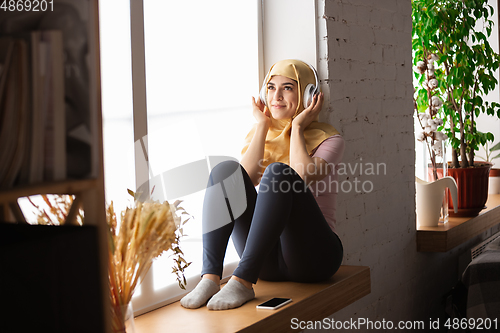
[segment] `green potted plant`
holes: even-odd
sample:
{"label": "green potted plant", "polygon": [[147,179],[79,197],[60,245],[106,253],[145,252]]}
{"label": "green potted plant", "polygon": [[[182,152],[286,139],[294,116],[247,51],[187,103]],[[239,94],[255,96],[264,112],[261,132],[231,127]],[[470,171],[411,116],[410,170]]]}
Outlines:
{"label": "green potted plant", "polygon": [[[499,68],[500,56],[492,50],[487,38],[491,35],[493,23],[490,18],[493,14],[493,8],[487,4],[487,0],[412,0],[412,10],[413,32],[412,45],[415,65],[417,70],[416,77],[422,87],[417,90],[416,104],[419,112],[425,113],[429,103],[429,98],[437,95],[444,103],[439,109],[426,111],[438,113],[445,122],[436,129],[445,133],[451,146],[451,160],[447,173],[456,180],[458,187],[458,214],[464,216],[475,216],[484,207],[488,193],[488,174],[492,164],[475,162],[474,155],[478,147],[494,139],[492,133],[481,133],[476,126],[476,119],[482,112],[500,118],[500,104],[483,101],[483,96],[495,89],[498,83],[494,76],[495,71]],[[426,71],[433,73],[430,79],[426,77]],[[432,96],[428,93],[431,88],[433,92]]]}

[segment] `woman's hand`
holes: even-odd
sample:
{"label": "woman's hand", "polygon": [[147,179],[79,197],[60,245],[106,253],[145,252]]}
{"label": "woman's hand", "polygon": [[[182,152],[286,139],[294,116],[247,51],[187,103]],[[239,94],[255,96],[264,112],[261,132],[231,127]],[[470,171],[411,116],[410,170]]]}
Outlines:
{"label": "woman's hand", "polygon": [[253,115],[258,123],[258,124],[265,125],[268,129],[271,123],[270,115],[270,111],[268,109],[260,99],[260,97],[256,103],[254,96],[252,99]]}
{"label": "woman's hand", "polygon": [[[312,101],[308,108],[303,111],[293,119],[292,124],[290,151],[290,165],[308,185],[315,181],[318,181],[324,178],[331,170],[326,161],[318,157],[311,157],[308,152],[306,146],[306,141],[304,137],[304,129],[317,119],[318,116],[323,104],[324,96],[322,92],[318,95],[314,96]],[[312,170],[309,166],[313,166]]]}
{"label": "woman's hand", "polygon": [[260,100],[256,102],[254,97],[252,97],[253,114],[258,123],[255,129],[255,131],[250,143],[240,162],[240,163],[248,174],[255,187],[259,183],[263,170],[261,163],[264,157],[265,142],[271,123],[270,112]]}
{"label": "woman's hand", "polygon": [[303,130],[308,126],[315,120],[316,120],[318,115],[322,108],[324,97],[323,93],[317,94],[319,95],[314,95],[311,104],[303,111],[293,119],[292,124],[292,128],[298,128]]}

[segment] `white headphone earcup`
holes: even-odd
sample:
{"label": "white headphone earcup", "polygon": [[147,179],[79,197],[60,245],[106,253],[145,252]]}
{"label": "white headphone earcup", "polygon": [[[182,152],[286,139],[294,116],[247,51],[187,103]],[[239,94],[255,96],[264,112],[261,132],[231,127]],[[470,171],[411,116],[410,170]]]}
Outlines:
{"label": "white headphone earcup", "polygon": [[267,106],[267,98],[266,93],[265,84],[263,84],[260,91],[260,99],[265,106]]}
{"label": "white headphone earcup", "polygon": [[307,108],[311,103],[316,90],[316,89],[315,85],[311,84],[308,84],[304,90],[303,103],[304,108]]}

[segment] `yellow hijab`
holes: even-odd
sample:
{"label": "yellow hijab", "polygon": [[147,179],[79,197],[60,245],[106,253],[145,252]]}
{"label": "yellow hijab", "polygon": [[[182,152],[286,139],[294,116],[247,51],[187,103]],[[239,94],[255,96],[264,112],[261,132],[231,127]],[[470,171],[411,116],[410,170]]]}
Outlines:
{"label": "yellow hijab", "polygon": [[[270,69],[263,86],[267,95],[267,86],[272,77],[276,75],[284,76],[296,81],[298,85],[299,96],[297,109],[294,116],[290,119],[277,120],[271,116],[271,124],[266,138],[265,145],[264,159],[261,164],[265,169],[270,163],[279,162],[289,164],[289,159],[291,128],[293,119],[304,110],[303,99],[305,89],[308,84],[316,85],[316,79],[313,71],[307,64],[299,60],[282,60],[273,65]],[[307,151],[311,155],[315,148],[320,145],[323,141],[329,137],[340,133],[334,127],[326,123],[314,121],[304,130]],[[255,124],[246,137],[245,141],[245,145],[242,151],[242,155],[246,152],[254,135],[256,128]]]}

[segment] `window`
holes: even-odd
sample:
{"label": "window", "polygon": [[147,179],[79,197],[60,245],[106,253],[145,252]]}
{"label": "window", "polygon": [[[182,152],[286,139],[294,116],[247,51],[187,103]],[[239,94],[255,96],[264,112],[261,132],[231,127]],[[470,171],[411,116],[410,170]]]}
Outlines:
{"label": "window", "polygon": [[[144,0],[144,48],[146,68],[147,138],[150,176],[155,176],[176,167],[211,156],[231,156],[239,159],[244,137],[253,122],[250,103],[251,94],[257,95],[259,87],[258,20],[258,1],[241,1],[221,0],[209,1],[197,0],[188,2],[156,0]],[[104,159],[107,202],[113,200],[118,212],[132,202],[126,188],[136,189],[135,180],[134,159],[130,24],[130,2],[100,1],[102,89],[104,134]],[[171,270],[172,260],[164,255],[156,261],[133,299],[135,312],[142,312],[164,304],[167,299],[181,294]],[[186,225],[185,232],[188,236],[182,239],[181,243],[186,259],[193,262],[186,272],[186,277],[192,277],[188,287],[194,287],[201,271],[201,210],[204,191],[189,194],[179,198],[171,198],[157,189],[152,198],[172,200],[184,199],[182,206],[194,217]],[[226,258],[226,264],[239,259],[230,244]]]}
{"label": "window", "polygon": [[[250,0],[242,1],[220,0],[207,1],[197,0],[188,2],[157,0],[145,0],[143,17],[135,9],[132,15],[140,21],[144,20],[144,45],[146,86],[148,155],[150,163],[149,176],[156,176],[175,167],[211,156],[231,156],[239,159],[244,137],[254,120],[251,114],[250,95],[257,96],[265,72],[275,61],[286,58],[297,58],[316,66],[318,42],[327,43],[315,33],[326,34],[325,27],[316,25],[317,12],[316,0]],[[125,208],[132,201],[126,190],[136,188],[134,160],[130,22],[130,2],[100,0],[102,90],[104,129],[104,159],[107,201],[113,200],[117,211]],[[137,314],[151,310],[182,293],[172,275],[170,258],[159,258],[132,299]],[[188,287],[193,288],[198,280],[201,267],[201,210],[204,190],[179,198],[184,200],[183,207],[195,217],[184,228],[189,236],[182,239],[182,249],[193,263],[186,273],[188,277]],[[229,244],[224,275],[229,275],[236,266],[237,255]],[[139,108],[133,112],[142,114],[146,120],[146,111]],[[155,191],[153,197],[161,198],[162,191]]]}

